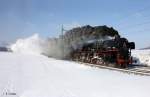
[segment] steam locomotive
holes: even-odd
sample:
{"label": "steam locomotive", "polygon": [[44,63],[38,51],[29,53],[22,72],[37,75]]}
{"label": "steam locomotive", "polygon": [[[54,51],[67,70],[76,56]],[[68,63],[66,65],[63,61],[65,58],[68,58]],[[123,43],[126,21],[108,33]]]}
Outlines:
{"label": "steam locomotive", "polygon": [[125,68],[129,66],[129,64],[132,64],[133,62],[133,60],[131,54],[131,50],[134,49],[135,49],[135,43],[133,42],[129,42],[126,38],[122,38],[119,36],[115,36],[115,39],[113,39],[102,41],[97,40],[95,41],[84,43],[85,44],[81,47],[76,49],[71,52],[71,59],[77,61],[85,62],[94,64],[103,65],[111,66],[119,68]]}

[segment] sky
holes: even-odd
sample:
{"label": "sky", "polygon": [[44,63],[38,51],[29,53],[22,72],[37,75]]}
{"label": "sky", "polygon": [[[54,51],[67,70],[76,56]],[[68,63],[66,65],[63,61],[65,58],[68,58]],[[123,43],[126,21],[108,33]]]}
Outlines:
{"label": "sky", "polygon": [[150,27],[150,1],[148,0],[0,0],[0,42],[11,42],[9,43],[16,41],[16,39],[30,36],[36,33],[43,37],[56,37],[60,35],[61,33],[61,26],[64,25],[64,27],[67,31],[73,27],[87,25],[95,26],[102,25],[106,25],[110,27],[112,27],[119,31],[122,37],[125,37],[129,39],[129,41],[134,41],[136,44],[136,48],[141,48],[145,47],[150,46],[150,31],[149,33]]}

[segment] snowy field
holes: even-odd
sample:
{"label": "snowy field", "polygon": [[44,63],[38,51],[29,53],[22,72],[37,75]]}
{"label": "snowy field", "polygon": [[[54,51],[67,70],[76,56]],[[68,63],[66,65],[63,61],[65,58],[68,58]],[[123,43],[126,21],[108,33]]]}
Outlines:
{"label": "snowy field", "polygon": [[[14,53],[0,52],[0,97],[150,97],[150,77],[135,75],[131,74],[131,75],[115,71],[108,70],[104,69],[93,68],[72,62],[71,62],[49,58],[46,57],[41,55],[34,55]],[[16,93],[16,95],[8,95],[12,93]]]}
{"label": "snowy field", "polygon": [[[47,41],[44,39],[42,39],[36,34],[28,38],[23,39],[19,39],[12,45],[10,47],[13,52],[12,53],[8,52],[0,52],[0,97],[150,97],[150,77],[124,73],[105,69],[100,69],[86,66],[73,62],[66,61],[53,59],[40,54],[50,52],[46,50],[50,50],[55,53],[55,50],[47,46]],[[139,63],[145,63],[150,65],[150,51],[133,50],[133,56],[137,58]]]}

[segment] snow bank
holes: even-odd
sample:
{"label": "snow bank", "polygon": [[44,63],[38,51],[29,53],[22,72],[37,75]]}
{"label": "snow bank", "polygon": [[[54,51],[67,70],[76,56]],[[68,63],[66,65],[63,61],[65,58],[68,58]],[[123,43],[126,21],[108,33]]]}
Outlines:
{"label": "snow bank", "polygon": [[132,55],[136,60],[137,58],[137,63],[145,64],[150,66],[150,50],[134,50],[132,51]]}

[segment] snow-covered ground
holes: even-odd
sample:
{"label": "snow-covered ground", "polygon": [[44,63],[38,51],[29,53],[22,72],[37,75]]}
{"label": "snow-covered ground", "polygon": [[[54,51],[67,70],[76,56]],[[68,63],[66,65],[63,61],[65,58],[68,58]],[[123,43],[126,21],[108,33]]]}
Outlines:
{"label": "snow-covered ground", "polygon": [[[0,97],[150,97],[150,77],[146,76],[142,76],[130,74],[123,73],[115,71],[104,69],[93,68],[86,66],[73,62],[71,62],[49,58],[46,57],[41,55],[30,55],[26,54],[12,53],[0,52]],[[10,93],[16,93],[16,95],[7,95]]]}
{"label": "snow-covered ground", "polygon": [[137,63],[146,64],[144,65],[149,65],[150,67],[150,50],[133,50],[132,52],[132,56],[136,58],[135,59],[139,60],[137,62]]}
{"label": "snow-covered ground", "polygon": [[[150,77],[130,74],[104,69],[93,68],[76,63],[62,60],[58,60],[41,55],[39,54],[51,51],[55,53],[54,51],[58,52],[58,50],[47,47],[47,41],[43,39],[39,38],[40,37],[36,34],[28,38],[23,39],[19,39],[16,43],[10,46],[13,53],[7,52],[0,52],[0,97],[150,97]],[[139,59],[139,63],[146,63],[150,65],[150,51],[144,51],[135,50],[132,55],[138,59]]]}

